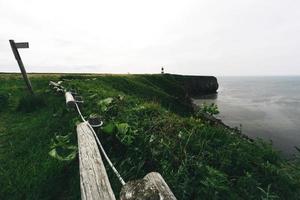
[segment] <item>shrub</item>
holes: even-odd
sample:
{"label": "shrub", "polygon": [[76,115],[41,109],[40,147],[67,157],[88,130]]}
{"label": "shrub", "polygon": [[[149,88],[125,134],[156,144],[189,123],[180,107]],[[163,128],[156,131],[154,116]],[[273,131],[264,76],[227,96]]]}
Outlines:
{"label": "shrub", "polygon": [[219,114],[218,106],[215,104],[214,103],[210,104],[209,105],[204,103],[204,104],[201,105],[198,112],[201,113],[207,114],[212,116],[215,115]]}

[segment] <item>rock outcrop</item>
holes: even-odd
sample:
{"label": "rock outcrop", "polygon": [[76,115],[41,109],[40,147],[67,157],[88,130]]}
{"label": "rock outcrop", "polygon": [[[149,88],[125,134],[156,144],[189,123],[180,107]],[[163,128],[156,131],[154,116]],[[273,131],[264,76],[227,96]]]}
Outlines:
{"label": "rock outcrop", "polygon": [[219,85],[218,86],[217,78],[213,76],[196,76],[182,75],[164,74],[167,76],[172,76],[179,81],[182,82],[183,85],[186,91],[189,96],[195,96],[207,94],[211,94],[216,93]]}

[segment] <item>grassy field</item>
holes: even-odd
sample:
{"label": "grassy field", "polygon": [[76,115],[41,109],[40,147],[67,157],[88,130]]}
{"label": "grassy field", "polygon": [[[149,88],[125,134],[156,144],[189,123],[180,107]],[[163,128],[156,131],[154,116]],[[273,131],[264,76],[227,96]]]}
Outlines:
{"label": "grassy field", "polygon": [[[77,145],[75,128],[80,119],[75,111],[66,108],[63,95],[57,95],[48,86],[49,80],[63,80],[63,85],[70,89],[76,89],[84,98],[85,102],[82,108],[83,115],[97,114],[101,116],[104,121],[104,127],[97,132],[110,158],[126,181],[141,178],[151,171],[157,171],[161,173],[175,194],[178,199],[299,199],[300,191],[300,168],[299,159],[286,161],[268,144],[259,140],[251,142],[224,128],[210,124],[200,112],[194,112],[180,81],[170,75],[67,75],[30,75],[36,97],[28,96],[24,83],[20,75],[14,74],[0,74],[0,199],[80,199],[78,157],[68,159],[68,152],[63,148]],[[111,170],[107,167],[109,177],[117,197],[121,186]],[[50,156],[49,152],[55,148],[61,157]],[[56,145],[59,138],[65,138],[62,145]]]}

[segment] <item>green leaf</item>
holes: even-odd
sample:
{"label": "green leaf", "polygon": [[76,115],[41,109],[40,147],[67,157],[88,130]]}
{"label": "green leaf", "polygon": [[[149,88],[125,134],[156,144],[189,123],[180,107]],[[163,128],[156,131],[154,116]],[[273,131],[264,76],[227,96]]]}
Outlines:
{"label": "green leaf", "polygon": [[68,150],[70,151],[66,151],[68,152],[64,154],[66,155],[61,155],[57,152],[57,148],[55,148],[49,151],[49,155],[54,158],[61,161],[68,161],[72,160],[76,157],[77,151],[77,147],[73,145],[72,145],[68,146],[68,147],[64,149],[64,151]]}
{"label": "green leaf", "polygon": [[123,101],[125,97],[124,95],[118,95],[118,99],[121,101]]}
{"label": "green leaf", "polygon": [[116,127],[119,133],[123,135],[127,135],[125,134],[127,133],[129,129],[129,125],[126,123],[118,123],[120,124],[116,124]]}
{"label": "green leaf", "polygon": [[109,97],[109,98],[104,99],[98,102],[99,107],[100,105],[100,110],[103,112],[107,111],[109,106],[113,101],[113,98]]}
{"label": "green leaf", "polygon": [[62,136],[64,135],[58,135],[55,137],[58,142],[62,143],[66,143],[70,142],[70,134],[66,135]]}
{"label": "green leaf", "polygon": [[90,95],[89,98],[92,99],[96,98],[97,96],[97,94],[92,94],[94,95]]}
{"label": "green leaf", "polygon": [[128,145],[132,144],[133,140],[134,142],[136,131],[132,131],[130,128],[130,126],[126,123],[118,123],[120,124],[116,124],[117,132],[117,136],[120,140],[123,143],[127,145]]}
{"label": "green leaf", "polygon": [[70,144],[71,142],[70,137],[72,133],[67,134],[69,135],[57,135],[50,141],[52,141],[50,147],[49,155],[52,157],[61,161],[69,161],[75,158],[76,156],[77,150],[77,146]]}
{"label": "green leaf", "polygon": [[114,123],[113,122],[109,122],[109,123],[105,125],[102,129],[103,132],[108,134],[112,134],[114,131],[116,127]]}

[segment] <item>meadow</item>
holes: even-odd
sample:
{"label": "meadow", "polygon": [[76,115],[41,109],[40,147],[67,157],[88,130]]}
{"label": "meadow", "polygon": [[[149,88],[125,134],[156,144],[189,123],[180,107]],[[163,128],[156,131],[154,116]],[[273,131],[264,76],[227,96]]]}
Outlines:
{"label": "meadow", "polygon": [[[151,171],[157,171],[162,175],[178,199],[299,199],[300,191],[300,163],[298,157],[288,160],[281,157],[271,144],[260,140],[250,140],[228,128],[216,125],[207,119],[207,115],[212,116],[217,115],[217,107],[211,106],[195,109],[185,91],[180,80],[171,75],[103,75],[55,74],[31,74],[30,77],[36,96],[30,96],[20,74],[0,74],[0,199],[80,199],[80,193],[76,130],[76,124],[81,121],[75,110],[66,108],[64,96],[56,93],[49,87],[49,81],[63,81],[62,85],[69,89],[74,89],[85,99],[81,109],[86,118],[90,115],[99,115],[104,122],[103,127],[96,131],[107,153],[125,181],[141,178]],[[107,164],[107,170],[114,192],[118,197],[121,185]]]}

